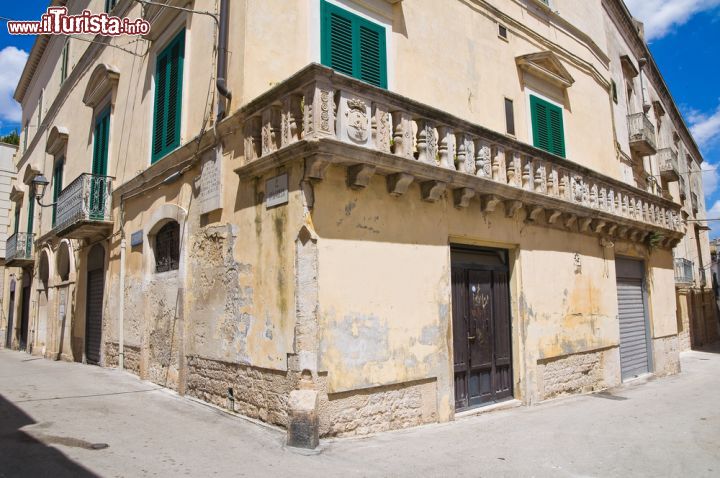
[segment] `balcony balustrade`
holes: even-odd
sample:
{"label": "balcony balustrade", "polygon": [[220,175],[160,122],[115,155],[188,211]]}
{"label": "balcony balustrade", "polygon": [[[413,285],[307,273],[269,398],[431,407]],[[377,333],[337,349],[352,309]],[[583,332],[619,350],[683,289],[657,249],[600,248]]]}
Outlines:
{"label": "balcony balustrade", "polygon": [[81,175],[72,182],[60,193],[56,207],[56,218],[53,229],[53,233],[60,237],[83,239],[104,237],[111,232],[113,223],[111,206],[112,196],[112,177],[96,175],[86,173]]}
{"label": "balcony balustrade", "polygon": [[658,150],[657,154],[660,172],[662,178],[670,182],[677,181],[680,179],[678,165],[678,157],[677,152],[672,148],[665,148]]}
{"label": "balcony balustrade", "polygon": [[299,157],[305,158],[305,178],[310,183],[321,180],[329,163],[347,167],[347,186],[356,189],[365,188],[374,174],[385,175],[388,191],[393,197],[404,194],[412,182],[419,183],[422,200],[435,201],[447,191],[458,208],[467,207],[473,197],[479,196],[482,210],[489,211],[502,203],[509,218],[524,206],[528,222],[543,221],[548,225],[642,242],[652,230],[662,237],[661,246],[671,247],[682,237],[684,230],[678,204],[581,166],[582,158],[570,161],[399,95],[356,80],[319,65],[310,65],[246,105],[239,114],[228,119],[220,128],[242,128],[245,140],[245,160],[235,171],[242,178],[252,178]]}
{"label": "balcony balustrade", "polygon": [[10,236],[6,242],[6,265],[11,266],[22,266],[32,264],[34,260],[34,240],[35,234],[23,232],[19,232]]}
{"label": "balcony balustrade", "polygon": [[634,152],[642,156],[648,156],[656,153],[656,137],[654,127],[648,118],[644,113],[635,113],[627,116],[629,135],[630,149]]}
{"label": "balcony balustrade", "polygon": [[676,284],[687,285],[691,285],[694,281],[693,262],[687,259],[683,258],[674,258],[675,280]]}

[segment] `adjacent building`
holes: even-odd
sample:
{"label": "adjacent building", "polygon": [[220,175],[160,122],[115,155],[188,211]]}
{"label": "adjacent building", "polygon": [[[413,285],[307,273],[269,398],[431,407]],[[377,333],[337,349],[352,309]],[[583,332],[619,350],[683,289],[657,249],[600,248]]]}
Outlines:
{"label": "adjacent building", "polygon": [[677,374],[692,315],[715,313],[703,304],[709,289],[698,279],[676,288],[677,267],[684,258],[698,274],[709,261],[708,239],[700,220],[704,218],[700,154],[642,38],[642,28],[619,0],[447,0],[285,0],[133,2],[67,1],[70,14],[88,9],[151,22],[151,32],[143,37],[92,38],[38,37],[14,96],[23,106],[23,131],[12,198],[15,234],[7,241],[15,295],[4,295],[5,312],[19,318],[9,326],[8,343],[46,357],[124,368],[175,391],[281,426],[316,423],[320,436],[348,436],[447,420],[476,407],[513,399],[525,404],[611,387],[644,374]]}

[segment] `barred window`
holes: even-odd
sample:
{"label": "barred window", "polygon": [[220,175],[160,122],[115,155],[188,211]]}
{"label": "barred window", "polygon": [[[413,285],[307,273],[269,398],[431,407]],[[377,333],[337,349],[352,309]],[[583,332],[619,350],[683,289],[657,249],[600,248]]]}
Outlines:
{"label": "barred window", "polygon": [[180,227],[177,222],[171,221],[164,225],[158,232],[155,239],[155,253],[156,273],[164,272],[179,269],[179,237]]}

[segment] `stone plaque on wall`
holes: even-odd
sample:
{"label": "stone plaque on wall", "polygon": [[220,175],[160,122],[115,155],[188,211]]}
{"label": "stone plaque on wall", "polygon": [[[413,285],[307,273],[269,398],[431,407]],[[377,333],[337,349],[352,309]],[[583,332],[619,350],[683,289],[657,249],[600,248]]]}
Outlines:
{"label": "stone plaque on wall", "polygon": [[288,177],[287,172],[269,179],[266,183],[266,207],[268,208],[284,204],[288,202]]}
{"label": "stone plaque on wall", "polygon": [[204,153],[201,163],[201,173],[199,199],[200,205],[200,213],[205,214],[222,208],[222,151],[219,147]]}

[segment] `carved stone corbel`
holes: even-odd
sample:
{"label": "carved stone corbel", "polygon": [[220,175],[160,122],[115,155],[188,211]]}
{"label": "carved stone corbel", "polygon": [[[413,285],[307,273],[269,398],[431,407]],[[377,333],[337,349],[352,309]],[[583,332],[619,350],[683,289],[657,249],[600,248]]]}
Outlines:
{"label": "carved stone corbel", "polygon": [[436,202],[442,195],[445,192],[447,184],[443,182],[434,180],[432,180],[421,183],[421,196],[422,200],[429,202]]}
{"label": "carved stone corbel", "polygon": [[562,211],[558,210],[552,210],[549,217],[548,216],[547,223],[552,224],[556,223],[557,219],[562,215]]}
{"label": "carved stone corbel", "polygon": [[476,193],[474,189],[465,187],[453,190],[454,206],[458,208],[468,208],[470,200],[474,197]]}
{"label": "carved stone corbel", "polygon": [[617,237],[623,239],[627,237],[628,229],[628,227],[624,226],[620,226],[618,229],[617,233]]}
{"label": "carved stone corbel", "polygon": [[594,232],[599,234],[602,233],[606,225],[606,221],[598,219],[594,221],[592,225],[592,229]]}
{"label": "carved stone corbel", "polygon": [[408,188],[414,179],[413,175],[406,173],[397,173],[386,176],[386,179],[388,191],[392,196],[398,197],[406,193]]}
{"label": "carved stone corbel", "polygon": [[629,237],[632,242],[637,242],[639,238],[640,231],[636,229],[632,229],[629,234]]}
{"label": "carved stone corbel", "polygon": [[494,195],[485,195],[481,197],[481,208],[483,212],[490,212],[494,211],[497,205],[501,202],[500,198]]}
{"label": "carved stone corbel", "polygon": [[330,155],[322,154],[316,154],[305,159],[305,165],[304,178],[307,180],[314,180],[318,181],[324,179],[324,175],[330,163],[329,159]]}
{"label": "carved stone corbel", "polygon": [[579,230],[582,232],[587,232],[589,229],[590,225],[592,221],[592,218],[581,218],[579,221]]}
{"label": "carved stone corbel", "polygon": [[536,222],[539,217],[544,210],[544,208],[540,206],[533,206],[529,211],[528,216],[526,220],[530,222]]}
{"label": "carved stone corbel", "polygon": [[608,229],[607,233],[611,236],[614,236],[618,228],[618,225],[616,224],[611,224]]}
{"label": "carved stone corbel", "polygon": [[348,167],[347,174],[347,179],[349,187],[353,189],[362,189],[366,187],[374,174],[376,169],[375,165],[357,164],[352,166]]}
{"label": "carved stone corbel", "polygon": [[505,202],[505,211],[506,217],[510,218],[514,218],[515,215],[518,210],[523,207],[522,201],[518,200],[509,200]]}
{"label": "carved stone corbel", "polygon": [[577,220],[577,216],[573,214],[567,214],[565,217],[564,223],[564,227],[568,229],[572,228],[574,224],[575,224]]}

